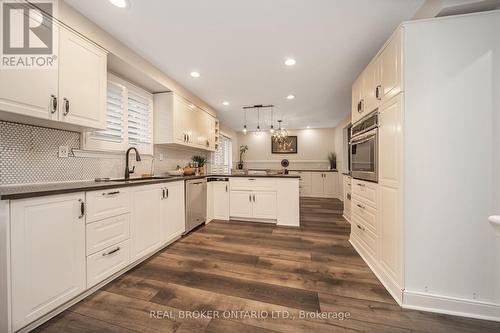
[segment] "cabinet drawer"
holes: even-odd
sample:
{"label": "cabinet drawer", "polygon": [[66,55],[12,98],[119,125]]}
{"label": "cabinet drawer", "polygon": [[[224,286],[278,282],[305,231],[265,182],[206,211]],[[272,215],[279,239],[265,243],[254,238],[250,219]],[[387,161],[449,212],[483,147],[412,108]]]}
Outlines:
{"label": "cabinet drawer", "polygon": [[377,207],[378,197],[378,184],[359,180],[352,179],[352,193],[354,197],[367,204],[375,208]]}
{"label": "cabinet drawer", "polygon": [[90,256],[87,257],[87,288],[90,288],[117,272],[126,267],[130,262],[130,250],[129,241],[127,240],[116,245],[107,248]]}
{"label": "cabinet drawer", "polygon": [[358,199],[353,197],[351,206],[352,214],[356,214],[362,221],[365,227],[369,229],[374,233],[377,234],[377,211],[373,208],[367,205]]}
{"label": "cabinet drawer", "polygon": [[128,239],[130,234],[130,216],[128,213],[96,222],[87,224],[86,229],[86,243],[87,255],[89,255]]}
{"label": "cabinet drawer", "polygon": [[361,240],[364,246],[370,253],[374,257],[376,257],[377,241],[377,236],[373,232],[369,230],[358,215],[351,213],[351,217],[352,225],[351,223],[352,232],[356,235],[359,240]]}
{"label": "cabinet drawer", "polygon": [[276,184],[274,180],[254,178],[248,177],[250,178],[234,178],[230,179],[231,190],[238,191],[276,191]]}
{"label": "cabinet drawer", "polygon": [[120,188],[116,189],[112,189],[104,191],[94,191],[86,193],[87,211],[87,223],[88,223],[123,214],[129,212],[130,202],[130,193],[128,189],[124,188]]}

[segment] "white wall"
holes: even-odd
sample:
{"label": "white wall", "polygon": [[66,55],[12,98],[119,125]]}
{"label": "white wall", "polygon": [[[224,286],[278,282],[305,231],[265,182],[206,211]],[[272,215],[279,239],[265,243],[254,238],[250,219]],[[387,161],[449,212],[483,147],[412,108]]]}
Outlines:
{"label": "white wall", "polygon": [[[486,218],[499,210],[497,183],[493,183],[500,171],[495,166],[494,156],[498,154],[499,146],[493,144],[494,130],[499,128],[500,70],[500,12],[405,24],[405,164],[404,172],[405,194],[405,303],[424,299],[424,305],[439,311],[464,312],[478,316],[490,313],[500,319],[500,307],[478,306],[477,302],[500,303],[499,285],[500,278],[495,276],[495,267],[500,265],[495,254],[495,242],[499,242]],[[451,302],[450,298],[458,298],[461,302]]]}
{"label": "white wall", "polygon": [[[265,132],[260,136],[250,133],[244,134],[238,131],[238,148],[242,145],[247,145],[249,149],[244,156],[245,168],[274,168],[281,169],[280,163],[282,159],[288,159],[290,162],[290,169],[304,169],[308,168],[317,169],[328,169],[329,165],[328,158],[328,154],[334,151],[334,128],[318,129],[289,130],[289,135],[296,135],[298,138],[298,154],[271,154],[271,138],[269,132]],[[235,162],[240,158],[238,157]]]}

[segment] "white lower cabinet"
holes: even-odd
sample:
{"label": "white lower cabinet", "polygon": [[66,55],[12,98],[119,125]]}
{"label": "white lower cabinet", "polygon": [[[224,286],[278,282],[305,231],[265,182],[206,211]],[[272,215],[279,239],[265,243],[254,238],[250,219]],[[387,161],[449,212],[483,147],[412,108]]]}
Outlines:
{"label": "white lower cabinet", "polygon": [[352,193],[351,189],[352,185],[352,177],[344,174],[343,179],[343,204],[344,208],[343,215],[345,219],[349,222],[351,221],[352,199]]}
{"label": "white lower cabinet", "polygon": [[83,210],[85,197],[83,193],[72,194],[11,201],[11,252],[12,324],[13,330],[18,330],[73,298],[85,290],[86,286],[85,261],[85,220]]}
{"label": "white lower cabinet", "polygon": [[130,214],[123,214],[118,216],[112,217],[86,225],[86,230],[87,256],[107,248],[108,247],[129,239],[130,235]]}
{"label": "white lower cabinet", "polygon": [[277,201],[276,192],[253,192],[253,217],[259,219],[276,219],[277,215]]}
{"label": "white lower cabinet", "polygon": [[162,187],[161,212],[161,225],[162,245],[171,241],[185,232],[185,211],[184,206],[185,190],[184,181],[168,183]]}
{"label": "white lower cabinet", "polygon": [[230,196],[230,216],[238,218],[249,218],[253,217],[252,191],[231,191]]}
{"label": "white lower cabinet", "polygon": [[275,220],[277,217],[277,205],[276,192],[272,192],[242,191],[231,191],[230,203],[230,213],[231,217],[240,218],[251,218],[258,219]]}
{"label": "white lower cabinet", "polygon": [[87,288],[90,288],[116,273],[127,266],[130,262],[130,249],[129,240],[125,240],[125,241],[109,247],[103,250],[93,254],[87,257]]}
{"label": "white lower cabinet", "polygon": [[134,262],[149,254],[160,247],[164,238],[162,234],[163,227],[161,221],[161,202],[163,194],[161,185],[146,185],[133,188],[131,192],[131,261]]}
{"label": "white lower cabinet", "polygon": [[213,208],[213,218],[220,220],[229,220],[230,212],[230,203],[229,186],[229,182],[224,182],[218,181],[216,182],[212,182]]}
{"label": "white lower cabinet", "polygon": [[328,172],[314,171],[307,172],[309,171],[297,172],[297,171],[290,174],[299,174],[301,178],[300,179],[300,196],[311,197],[318,197],[333,198],[337,197],[338,193],[339,186],[338,179],[338,173],[329,171]]}

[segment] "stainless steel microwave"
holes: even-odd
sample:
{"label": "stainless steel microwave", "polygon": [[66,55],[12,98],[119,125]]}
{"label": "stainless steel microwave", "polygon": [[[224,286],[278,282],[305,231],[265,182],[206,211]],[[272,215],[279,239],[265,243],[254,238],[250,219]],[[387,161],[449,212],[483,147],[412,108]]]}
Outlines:
{"label": "stainless steel microwave", "polygon": [[378,182],[378,112],[374,112],[353,125],[351,129],[350,155],[351,159],[351,170],[353,178],[367,181]]}

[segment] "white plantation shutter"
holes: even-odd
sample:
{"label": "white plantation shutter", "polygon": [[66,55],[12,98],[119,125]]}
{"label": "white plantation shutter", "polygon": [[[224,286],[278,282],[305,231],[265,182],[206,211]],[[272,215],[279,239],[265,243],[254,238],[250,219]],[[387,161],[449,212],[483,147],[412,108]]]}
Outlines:
{"label": "white plantation shutter", "polygon": [[125,122],[124,115],[124,107],[125,103],[124,98],[124,91],[123,87],[112,82],[108,82],[107,91],[107,105],[106,126],[106,130],[94,132],[95,137],[105,141],[120,143],[124,142],[124,126]]}
{"label": "white plantation shutter", "polygon": [[112,74],[108,74],[107,101],[106,130],[87,133],[85,137],[85,149],[98,150],[107,150],[124,151],[130,146],[134,146],[138,148],[141,154],[153,154],[152,132],[153,128],[153,98],[151,94],[144,90],[135,86],[128,82],[117,77]]}
{"label": "white plantation shutter", "polygon": [[150,120],[152,103],[147,99],[132,91],[129,91],[128,96],[128,140],[130,145],[147,145],[152,143],[151,127]]}
{"label": "white plantation shutter", "polygon": [[223,135],[220,135],[219,142],[220,140],[219,147],[213,154],[212,157],[212,173],[217,174],[229,174],[231,170],[232,158],[232,143],[231,139]]}

